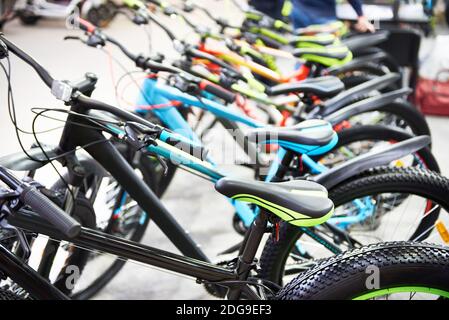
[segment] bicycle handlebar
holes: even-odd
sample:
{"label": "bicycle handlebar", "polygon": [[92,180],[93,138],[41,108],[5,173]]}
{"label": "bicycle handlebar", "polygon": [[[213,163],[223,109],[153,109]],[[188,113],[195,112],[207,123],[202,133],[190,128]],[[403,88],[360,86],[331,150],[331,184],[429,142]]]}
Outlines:
{"label": "bicycle handlebar", "polygon": [[[175,73],[182,73],[183,71],[175,67],[159,63],[140,55],[136,55],[132,53],[118,41],[111,37],[101,32],[102,31],[88,22],[82,19],[74,20],[74,22],[79,22],[80,28],[91,34],[101,34],[104,39],[118,47],[128,58],[135,62],[136,66],[144,70],[151,69],[149,70]],[[200,89],[215,95],[229,103],[233,103],[235,101],[236,95],[229,91],[218,86],[205,81],[200,82]],[[213,56],[198,50],[191,47],[186,48],[186,50],[190,55],[198,58],[207,59],[213,63],[232,70],[238,75],[237,71],[232,68],[232,67],[217,59]]]}
{"label": "bicycle handlebar", "polygon": [[44,195],[35,187],[22,182],[4,168],[0,166],[0,180],[6,183],[9,187],[17,192],[22,203],[29,206],[43,218],[53,225],[66,236],[71,239],[77,236],[81,230],[81,225]]}
{"label": "bicycle handlebar", "polygon": [[150,58],[145,57],[141,55],[137,55],[128,50],[124,45],[117,40],[103,33],[102,30],[96,27],[89,22],[83,19],[79,18],[74,18],[73,22],[78,24],[80,27],[80,29],[92,35],[101,35],[104,40],[111,43],[117,47],[131,60],[136,64],[136,66],[144,70],[150,69],[150,70],[174,73],[178,73],[182,71],[177,68],[159,63],[151,60]]}
{"label": "bicycle handlebar", "polygon": [[0,34],[0,40],[4,42],[9,50],[22,60],[32,67],[47,86],[51,89],[54,81],[54,79],[47,70],[36,61],[30,56],[10,41],[3,36],[3,34]]}
{"label": "bicycle handlebar", "polygon": [[172,41],[179,41],[173,32],[163,23],[159,17],[154,14],[149,10],[146,10],[146,14],[150,20],[151,20],[163,30]]}
{"label": "bicycle handlebar", "polygon": [[79,17],[73,17],[72,23],[74,26],[77,22],[80,29],[89,33],[91,33],[95,32],[96,29],[97,31],[97,27],[88,21]]}
{"label": "bicycle handlebar", "polygon": [[233,76],[237,77],[239,80],[246,81],[246,79],[240,72],[230,65],[223,61],[208,53],[199,50],[192,47],[188,47],[186,50],[186,54],[190,56],[195,58],[207,60],[214,64],[215,64],[223,68],[228,70],[233,73]]}
{"label": "bicycle handlebar", "polygon": [[23,189],[20,196],[20,200],[25,204],[28,205],[37,213],[46,220],[55,226],[56,228],[70,239],[76,237],[80,233],[81,227],[79,223],[57,206],[37,189],[33,187],[28,186]]}
{"label": "bicycle handlebar", "polygon": [[[81,232],[81,225],[75,220],[58,207],[35,187],[22,182],[4,168],[0,166],[0,179],[12,189],[16,191],[21,202],[29,206],[41,216],[56,227],[62,233],[69,238],[74,238]],[[79,91],[75,91],[67,102],[68,104],[82,106],[87,109],[104,111],[112,114],[126,121],[132,121],[153,128],[155,125],[135,114],[90,98],[84,95]],[[30,65],[38,74],[50,89],[55,81],[50,75],[47,70],[36,61],[0,34],[0,40],[2,40],[11,52]],[[167,143],[183,150],[190,150],[189,154],[202,158],[206,156],[203,148],[187,142],[170,133],[167,137]],[[90,79],[90,81],[81,81],[77,86],[85,88],[97,79]],[[153,67],[156,64],[151,62]]]}
{"label": "bicycle handlebar", "polygon": [[236,98],[237,95],[234,93],[208,81],[201,81],[199,87],[200,85],[200,89],[212,94],[222,99],[228,103],[232,103],[235,102]]}

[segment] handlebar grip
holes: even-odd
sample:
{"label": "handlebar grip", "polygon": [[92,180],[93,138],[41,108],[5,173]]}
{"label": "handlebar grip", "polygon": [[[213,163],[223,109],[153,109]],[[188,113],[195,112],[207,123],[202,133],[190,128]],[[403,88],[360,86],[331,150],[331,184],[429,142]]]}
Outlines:
{"label": "handlebar grip", "polygon": [[196,58],[203,59],[207,60],[219,66],[228,70],[234,74],[234,76],[235,76],[241,80],[246,80],[244,76],[236,69],[232,66],[225,62],[206,52],[204,52],[194,48],[188,48],[187,54],[192,56]]}
{"label": "handlebar grip", "polygon": [[265,45],[272,48],[276,49],[280,49],[281,48],[281,44],[275,40],[269,37],[262,34],[258,34],[257,37],[264,42]]}
{"label": "handlebar grip", "polygon": [[236,94],[219,86],[214,84],[207,81],[202,81],[200,84],[200,89],[212,94],[222,99],[228,103],[232,103],[235,102],[236,98]]}
{"label": "handlebar grip", "polygon": [[79,17],[75,18],[74,19],[74,24],[77,22],[80,28],[80,29],[89,33],[94,33],[97,28],[97,27],[88,21],[83,19]]}
{"label": "handlebar grip", "polygon": [[20,199],[24,204],[28,205],[37,213],[43,218],[52,224],[62,233],[69,238],[74,238],[80,233],[81,229],[81,225],[75,220],[67,214],[60,208],[53,203],[52,201],[42,194],[39,190],[34,187],[26,186],[21,193]]}
{"label": "handlebar grip", "polygon": [[173,67],[169,65],[165,65],[163,64],[144,57],[143,56],[139,56],[136,60],[136,65],[144,70],[150,69],[151,70],[155,72],[162,71],[160,72],[178,73],[181,71],[175,67]]}

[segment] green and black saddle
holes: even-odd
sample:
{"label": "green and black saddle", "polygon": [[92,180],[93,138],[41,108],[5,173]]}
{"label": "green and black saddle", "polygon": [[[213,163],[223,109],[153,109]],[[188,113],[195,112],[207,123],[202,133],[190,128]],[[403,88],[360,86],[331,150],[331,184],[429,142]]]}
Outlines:
{"label": "green and black saddle", "polygon": [[305,180],[299,180],[277,183],[269,183],[257,181],[250,181],[227,178],[222,178],[215,185],[216,190],[226,196],[234,200],[252,203],[274,214],[284,221],[296,226],[303,227],[309,227],[324,223],[332,216],[334,209],[333,202],[328,198],[328,194],[326,188],[314,182]]}
{"label": "green and black saddle", "polygon": [[326,67],[335,66],[344,64],[352,60],[353,56],[351,51],[344,45],[334,45],[330,46],[320,47],[300,48],[293,50],[293,55],[304,60],[317,63],[322,65]]}

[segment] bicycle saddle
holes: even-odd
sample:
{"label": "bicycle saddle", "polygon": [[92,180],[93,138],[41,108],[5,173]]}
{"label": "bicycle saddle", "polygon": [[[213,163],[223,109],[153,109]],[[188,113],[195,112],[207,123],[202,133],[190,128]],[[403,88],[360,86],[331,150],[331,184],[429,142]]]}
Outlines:
{"label": "bicycle saddle", "polygon": [[375,46],[387,40],[389,36],[389,31],[378,31],[375,33],[361,34],[352,36],[347,38],[343,40],[343,44],[348,47],[349,50],[354,52],[361,49]]}
{"label": "bicycle saddle", "polygon": [[334,207],[333,203],[328,197],[327,191],[323,186],[311,181],[301,180],[297,180],[279,183],[269,183],[257,181],[249,181],[227,178],[221,178],[215,185],[215,189],[222,194],[235,200],[252,203],[269,211],[285,221],[296,226],[305,227],[311,227],[323,223],[331,217],[333,212]]}
{"label": "bicycle saddle", "polygon": [[303,47],[314,47],[319,46],[323,47],[332,45],[336,43],[338,41],[336,36],[332,34],[318,34],[316,35],[309,35],[295,36],[290,39],[290,44],[294,46]]}
{"label": "bicycle saddle", "polygon": [[338,141],[338,137],[336,133],[329,122],[322,120],[315,119],[313,120],[307,120],[293,126],[287,127],[269,127],[253,129],[246,132],[246,135],[250,141],[257,143],[273,144],[277,144],[285,148],[301,154],[318,155],[328,151],[335,146]]}
{"label": "bicycle saddle", "polygon": [[[48,163],[47,155],[50,158],[56,157],[58,154],[58,146],[53,146],[43,145],[44,153],[40,148],[36,147],[27,150],[28,155],[21,151],[16,153],[4,156],[0,158],[0,165],[5,167],[11,170],[18,171],[29,171],[36,170],[41,167]],[[31,156],[32,159],[27,156]],[[37,161],[31,160],[36,159]]]}
{"label": "bicycle saddle", "polygon": [[308,79],[301,81],[289,83],[281,84],[270,87],[267,93],[272,96],[285,94],[292,93],[298,93],[313,94],[319,97],[323,98],[327,98],[334,97],[345,89],[343,82],[339,78],[332,76],[323,76],[325,77],[314,78]]}
{"label": "bicycle saddle", "polygon": [[306,48],[300,48],[293,50],[293,56],[301,58],[305,60],[318,63],[328,67],[331,66],[343,64],[351,60],[352,58],[352,54],[350,50],[345,46],[341,45],[335,46],[322,47]]}

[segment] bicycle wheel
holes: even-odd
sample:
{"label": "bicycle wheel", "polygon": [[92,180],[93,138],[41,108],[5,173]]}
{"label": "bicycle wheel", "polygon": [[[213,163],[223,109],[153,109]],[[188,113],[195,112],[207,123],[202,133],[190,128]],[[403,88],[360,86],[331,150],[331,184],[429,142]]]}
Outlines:
{"label": "bicycle wheel", "polygon": [[[75,299],[86,299],[90,298],[100,291],[125,265],[125,260],[96,252],[92,252],[68,243],[53,241],[47,241],[43,250],[42,259],[39,264],[39,272],[44,276],[50,279],[58,289]],[[98,177],[88,176],[84,185],[79,192],[72,215],[79,220],[86,227],[95,228],[104,232],[136,242],[140,242],[150,221],[150,217],[134,203],[112,177],[105,177],[99,181]],[[66,280],[71,274],[64,271],[69,266],[76,266],[81,276],[74,287],[66,288]],[[60,180],[51,188],[61,194],[66,194],[66,186],[64,181]],[[93,219],[94,225],[86,225],[85,221],[78,218],[84,211],[89,212]],[[136,174],[141,173],[143,181],[149,181],[144,172],[136,169]],[[79,197],[83,198],[87,195],[85,201],[80,201]]]}
{"label": "bicycle wheel", "polygon": [[[260,261],[261,270],[259,276],[280,284],[309,268],[322,259],[362,245],[387,241],[439,239],[439,234],[435,227],[441,209],[448,211],[449,207],[449,180],[433,172],[415,168],[391,168],[385,167],[370,170],[360,175],[342,183],[329,191],[329,196],[335,203],[335,214],[328,223],[312,228],[297,228],[287,224],[281,224],[278,242],[271,236],[264,247]],[[360,210],[359,204],[368,211]]]}
{"label": "bicycle wheel", "polygon": [[[100,291],[122,269],[126,262],[125,260],[96,253],[64,243],[48,242],[43,251],[43,258],[39,266],[41,274],[52,279],[57,287],[66,294],[75,299],[85,300],[90,298]],[[140,242],[151,219],[120,186],[113,177],[103,177],[87,176],[80,192],[82,196],[86,195],[87,199],[91,206],[90,210],[94,216],[94,225],[83,225],[90,228],[96,228],[106,233],[125,238],[131,241]],[[153,191],[159,198],[163,195],[170,184],[173,178],[177,168],[174,164],[168,162],[166,172],[157,158],[143,155],[129,150],[128,146],[119,141],[111,140],[121,153],[135,169],[136,174],[140,175],[142,179]],[[71,274],[64,271],[69,266],[77,266],[81,276],[73,289],[66,288],[66,279]],[[64,181],[68,177],[64,177],[51,188],[62,194],[66,194],[66,185]],[[145,117],[153,123],[160,124],[160,120],[152,112],[148,112]],[[73,214],[75,218],[85,206],[81,205],[81,209],[76,207]],[[59,251],[61,257],[55,257]],[[55,261],[59,262],[58,266],[54,265]],[[184,117],[188,116],[183,112]]]}
{"label": "bicycle wheel", "polygon": [[276,298],[281,300],[356,299],[436,299],[441,297],[449,298],[449,248],[441,246],[420,243],[395,242],[376,244],[353,250],[337,256],[333,257],[301,275],[285,286],[278,294]]}
{"label": "bicycle wheel", "polygon": [[402,100],[403,101],[396,101],[388,104],[373,111],[358,113],[347,120],[351,126],[362,125],[372,125],[379,124],[402,129],[415,135],[431,135],[430,129],[425,118],[416,107],[406,101]]}

